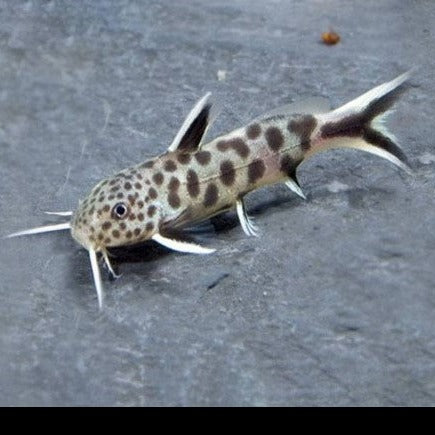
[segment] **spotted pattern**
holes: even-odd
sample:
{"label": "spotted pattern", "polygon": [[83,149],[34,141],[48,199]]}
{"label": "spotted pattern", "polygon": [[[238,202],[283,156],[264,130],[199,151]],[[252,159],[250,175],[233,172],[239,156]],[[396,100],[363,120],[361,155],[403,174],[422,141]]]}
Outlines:
{"label": "spotted pattern", "polygon": [[186,165],[190,163],[192,155],[189,153],[179,153],[177,156],[177,161],[181,164]]}
{"label": "spotted pattern", "polygon": [[[105,180],[96,186],[82,204],[82,213],[75,220],[75,225],[86,226],[89,232],[87,238],[96,242],[98,246],[115,246],[127,243],[133,243],[150,238],[152,233],[158,230],[158,222],[171,216],[182,216],[182,223],[223,210],[230,208],[232,195],[237,195],[239,186],[246,192],[265,182],[270,180],[269,173],[266,181],[266,161],[259,156],[270,155],[270,151],[276,153],[275,159],[279,159],[279,172],[288,177],[293,174],[298,163],[292,153],[284,149],[286,128],[301,139],[301,147],[309,145],[310,136],[316,127],[316,119],[307,115],[296,115],[293,119],[283,118],[278,125],[270,120],[264,123],[254,122],[246,127],[239,136],[230,139],[222,138],[199,150],[188,152],[181,150],[171,153],[167,153],[153,160],[120,172],[113,177]],[[128,215],[123,219],[116,219],[111,216],[112,210],[117,203],[124,203],[129,209]],[[341,126],[329,125],[322,133],[326,136]],[[186,195],[190,202],[185,203]]]}
{"label": "spotted pattern", "polygon": [[249,164],[248,169],[248,182],[252,184],[256,182],[263,177],[264,173],[265,173],[266,169],[264,162],[260,159],[255,160]]}
{"label": "spotted pattern", "polygon": [[265,135],[269,148],[273,151],[277,151],[283,146],[284,142],[284,137],[282,133],[279,128],[275,127],[270,127],[266,130]]}
{"label": "spotted pattern", "polygon": [[210,162],[211,158],[211,153],[207,151],[200,151],[195,154],[195,158],[200,165],[204,166],[208,164]]}
{"label": "spotted pattern", "polygon": [[218,199],[218,189],[216,185],[217,184],[211,183],[207,186],[204,197],[203,204],[206,207],[211,207],[215,205],[217,203]]}
{"label": "spotted pattern", "polygon": [[280,161],[280,171],[289,176],[293,176],[296,166],[297,166],[296,162],[292,159],[290,155],[286,154],[284,155],[283,155]]}
{"label": "spotted pattern", "polygon": [[252,140],[256,139],[260,136],[261,132],[261,128],[259,124],[256,123],[254,124],[249,125],[246,131],[247,137]]}
{"label": "spotted pattern", "polygon": [[168,172],[174,172],[177,168],[177,167],[176,163],[172,160],[167,160],[164,164],[164,170]]}
{"label": "spotted pattern", "polygon": [[146,168],[149,169],[153,167],[154,165],[154,161],[148,161],[146,162],[145,162],[138,167],[142,168]]}
{"label": "spotted pattern", "polygon": [[164,180],[164,175],[160,172],[156,172],[158,173],[154,174],[152,178],[154,182],[158,185],[160,185],[162,184]]}
{"label": "spotted pattern", "polygon": [[156,199],[157,197],[157,192],[155,188],[151,187],[148,192],[149,197],[152,199]]}
{"label": "spotted pattern", "polygon": [[156,206],[152,205],[151,205],[148,207],[147,214],[149,217],[153,217],[155,214],[157,210]]}
{"label": "spotted pattern", "polygon": [[292,133],[297,134],[300,138],[300,144],[301,148],[305,151],[309,150],[310,146],[311,146],[310,142],[311,136],[317,124],[315,117],[311,115],[305,115],[298,118],[290,120],[288,124],[288,130]]}
{"label": "spotted pattern", "polygon": [[187,172],[187,178],[186,176],[187,185],[187,189],[188,193],[191,197],[195,198],[199,195],[200,191],[199,177],[195,171],[191,169],[190,168]]}
{"label": "spotted pattern", "polygon": [[175,209],[179,208],[181,204],[181,200],[179,194],[178,195],[178,190],[180,186],[180,182],[177,177],[172,177],[168,185],[169,192],[168,195],[168,202],[171,207]]}
{"label": "spotted pattern", "polygon": [[231,186],[235,182],[236,176],[236,172],[233,164],[230,160],[226,160],[221,163],[220,168],[220,179],[223,184],[227,186]]}
{"label": "spotted pattern", "polygon": [[227,140],[228,141],[223,140],[218,142],[216,146],[219,151],[224,152],[229,151],[227,150],[233,149],[240,157],[245,158],[249,155],[250,151],[249,148],[243,139],[239,138],[233,138],[235,139]]}

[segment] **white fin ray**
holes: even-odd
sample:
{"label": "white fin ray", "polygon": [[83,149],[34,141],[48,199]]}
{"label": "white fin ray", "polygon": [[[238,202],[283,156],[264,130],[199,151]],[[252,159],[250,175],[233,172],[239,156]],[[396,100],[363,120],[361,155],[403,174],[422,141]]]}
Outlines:
{"label": "white fin ray", "polygon": [[92,249],[89,249],[89,254],[94,281],[97,294],[99,309],[101,310],[103,307],[104,295],[102,282],[101,275],[98,263],[96,251]]}
{"label": "white fin ray", "polygon": [[384,149],[372,145],[365,141],[361,138],[343,137],[336,137],[336,138],[329,140],[327,144],[324,145],[320,148],[313,151],[308,152],[305,157],[307,159],[318,152],[322,151],[322,152],[330,149],[343,148],[348,148],[361,150],[384,158],[388,160],[397,166],[405,171],[409,174],[413,173],[410,167],[404,163],[395,156]]}
{"label": "white fin ray", "polygon": [[151,237],[156,242],[170,249],[177,251],[186,253],[201,254],[209,254],[215,252],[215,249],[207,248],[201,246],[193,243],[175,240],[173,239],[167,238],[158,233]]}
{"label": "white fin ray", "polygon": [[[168,149],[169,153],[175,151],[178,147],[181,141],[188,130],[192,123],[208,103],[209,99],[210,99],[211,93],[209,92],[200,99],[189,113],[183,123],[172,142]],[[203,138],[208,130],[208,125],[203,135]]]}
{"label": "white fin ray", "polygon": [[252,218],[249,217],[246,211],[243,200],[239,198],[236,202],[236,209],[239,220],[243,230],[247,236],[258,236],[258,229],[254,223],[253,222]]}
{"label": "white fin ray", "polygon": [[56,231],[65,230],[71,229],[71,225],[69,221],[66,223],[56,224],[52,225],[48,225],[34,228],[21,231],[10,234],[4,237],[8,238],[11,238],[20,236],[36,234]]}
{"label": "white fin ray", "polygon": [[71,216],[73,215],[73,211],[65,211],[55,212],[45,211],[44,213],[48,215],[65,216]]}
{"label": "white fin ray", "polygon": [[306,197],[303,192],[299,185],[292,179],[288,179],[285,183],[286,186],[295,193],[299,196],[305,200],[306,200]]}
{"label": "white fin ray", "polygon": [[391,81],[384,83],[370,90],[362,95],[342,106],[334,110],[331,115],[335,116],[339,116],[346,115],[353,112],[358,112],[362,111],[372,102],[387,94],[395,89],[404,83],[404,82],[410,78],[411,70],[401,75]]}

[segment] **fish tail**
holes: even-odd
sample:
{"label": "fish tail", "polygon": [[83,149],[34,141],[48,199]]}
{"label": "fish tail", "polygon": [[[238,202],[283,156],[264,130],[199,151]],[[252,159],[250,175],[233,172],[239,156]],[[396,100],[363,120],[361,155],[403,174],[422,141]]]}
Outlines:
{"label": "fish tail", "polygon": [[393,104],[406,89],[405,83],[409,77],[410,71],[393,80],[376,87],[344,105],[328,113],[317,115],[319,126],[312,143],[311,149],[306,153],[305,157],[320,151],[333,148],[350,148],[357,149],[377,155],[386,159],[407,172],[411,172],[408,161],[404,153],[397,144],[397,140],[387,129],[385,123],[386,118],[391,111]]}

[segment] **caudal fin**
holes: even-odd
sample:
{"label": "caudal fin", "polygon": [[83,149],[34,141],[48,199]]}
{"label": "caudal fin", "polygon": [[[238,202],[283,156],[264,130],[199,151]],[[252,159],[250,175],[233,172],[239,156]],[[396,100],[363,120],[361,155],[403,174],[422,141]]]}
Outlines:
{"label": "caudal fin", "polygon": [[321,123],[318,134],[319,146],[315,147],[312,152],[333,148],[350,148],[359,149],[385,158],[406,171],[411,172],[406,156],[397,144],[395,138],[387,129],[385,125],[386,116],[391,112],[391,107],[406,88],[405,83],[411,72],[407,72],[393,80],[376,87],[348,103],[326,114],[318,116]]}

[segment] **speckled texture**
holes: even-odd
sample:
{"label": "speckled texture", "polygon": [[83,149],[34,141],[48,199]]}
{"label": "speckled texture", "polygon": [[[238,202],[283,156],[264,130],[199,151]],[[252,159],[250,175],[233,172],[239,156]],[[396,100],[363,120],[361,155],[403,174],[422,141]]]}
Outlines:
{"label": "speckled texture", "polygon": [[[66,232],[3,241],[0,256],[0,405],[435,405],[435,225],[433,201],[435,180],[433,24],[435,20],[435,3],[428,1],[300,1],[144,2],[121,1],[49,2],[0,2],[0,154],[2,234],[52,221],[41,211],[71,209],[95,183],[109,175],[166,150],[188,109],[208,90],[221,99],[223,108],[208,138],[226,132],[281,104],[315,95],[328,96],[334,107],[414,66],[419,66],[389,123],[416,171],[412,178],[381,159],[354,151],[332,151],[304,163],[298,174],[308,201],[302,201],[281,185],[250,194],[247,205],[261,231],[261,238],[246,238],[232,213],[215,222],[216,234],[206,232],[195,239],[219,251],[208,257],[171,253],[153,244],[120,252],[116,263],[123,278],[106,284],[106,308],[99,314],[87,256]],[[322,45],[319,36],[331,26],[342,36],[336,46]]]}

